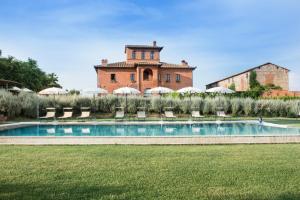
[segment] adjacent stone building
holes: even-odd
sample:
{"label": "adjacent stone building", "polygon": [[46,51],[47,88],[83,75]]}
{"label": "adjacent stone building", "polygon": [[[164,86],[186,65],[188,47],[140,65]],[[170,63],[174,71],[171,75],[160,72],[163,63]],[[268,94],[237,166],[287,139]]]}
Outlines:
{"label": "adjacent stone building", "polygon": [[230,87],[233,83],[235,86],[236,91],[245,91],[249,89],[250,87],[249,81],[250,77],[250,72],[255,71],[257,75],[257,81],[262,85],[266,85],[271,84],[276,86],[280,86],[283,90],[289,90],[289,69],[282,67],[272,63],[266,63],[261,65],[247,70],[220,80],[206,85],[207,90],[208,89],[214,87],[222,86],[223,87]]}
{"label": "adjacent stone building", "polygon": [[196,67],[189,66],[185,60],[182,60],[181,64],[172,64],[160,61],[160,53],[163,47],[157,46],[155,40],[152,45],[126,45],[125,48],[126,60],[121,62],[108,63],[108,59],[103,59],[100,65],[94,66],[97,74],[97,83],[98,87],[106,89],[111,93],[115,89],[126,86],[135,88],[139,90],[143,93],[149,89],[160,86],[167,87],[176,90],[184,87],[193,86],[193,71]]}

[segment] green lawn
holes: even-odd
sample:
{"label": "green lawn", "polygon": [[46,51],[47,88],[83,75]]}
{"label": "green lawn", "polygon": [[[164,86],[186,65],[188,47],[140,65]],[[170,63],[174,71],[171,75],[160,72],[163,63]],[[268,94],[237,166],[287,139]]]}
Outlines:
{"label": "green lawn", "polygon": [[284,199],[300,199],[300,144],[287,144],[285,145],[219,145],[197,146],[105,146],[0,146],[0,199],[117,199],[211,199],[215,200],[228,199],[273,199],[277,200]]}

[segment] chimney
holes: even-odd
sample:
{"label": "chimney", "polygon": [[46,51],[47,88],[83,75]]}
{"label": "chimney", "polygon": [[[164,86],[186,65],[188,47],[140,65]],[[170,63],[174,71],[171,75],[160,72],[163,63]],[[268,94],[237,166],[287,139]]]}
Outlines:
{"label": "chimney", "polygon": [[182,66],[188,66],[188,62],[187,62],[184,60],[181,61]]}
{"label": "chimney", "polygon": [[102,59],[101,64],[103,66],[107,66],[108,62],[108,60],[106,59]]}
{"label": "chimney", "polygon": [[153,41],[153,45],[155,48],[157,44],[156,41]]}

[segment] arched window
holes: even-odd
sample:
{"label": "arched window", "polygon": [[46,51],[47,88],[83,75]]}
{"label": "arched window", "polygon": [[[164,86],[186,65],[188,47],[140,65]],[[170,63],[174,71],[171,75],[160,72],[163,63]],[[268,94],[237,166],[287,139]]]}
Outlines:
{"label": "arched window", "polygon": [[136,51],[132,51],[132,59],[136,59]]}
{"label": "arched window", "polygon": [[153,74],[152,70],[150,69],[145,69],[143,73],[143,80],[152,80]]}

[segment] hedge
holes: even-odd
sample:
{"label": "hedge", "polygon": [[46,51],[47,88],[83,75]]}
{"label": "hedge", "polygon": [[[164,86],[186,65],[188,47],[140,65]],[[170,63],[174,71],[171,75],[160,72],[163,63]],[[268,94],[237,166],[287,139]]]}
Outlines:
{"label": "hedge", "polygon": [[[277,117],[297,117],[300,109],[300,100],[261,99],[243,98],[218,96],[214,97],[194,97],[190,98],[186,97],[182,98],[169,96],[160,98],[157,96],[152,97],[128,96],[127,101],[127,111],[130,113],[136,113],[139,107],[145,107],[148,112],[155,113],[159,113],[161,108],[172,107],[172,109],[175,113],[184,114],[190,113],[190,110],[198,110],[205,115],[211,115],[215,114],[217,110],[224,110],[225,112],[234,116],[254,116]],[[25,93],[21,93],[18,95],[13,95],[9,92],[0,89],[0,113],[12,118],[17,117],[37,118],[37,108],[39,108],[39,113],[45,114],[45,107],[56,107],[58,112],[62,112],[62,107],[73,107],[75,113],[80,113],[80,107],[91,107],[93,112],[102,113],[114,113],[116,108],[121,106],[124,107],[126,101],[124,96],[120,96],[110,95],[98,97],[84,97],[75,95],[57,96],[38,96],[35,94]]]}

